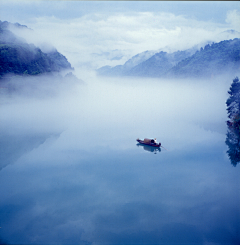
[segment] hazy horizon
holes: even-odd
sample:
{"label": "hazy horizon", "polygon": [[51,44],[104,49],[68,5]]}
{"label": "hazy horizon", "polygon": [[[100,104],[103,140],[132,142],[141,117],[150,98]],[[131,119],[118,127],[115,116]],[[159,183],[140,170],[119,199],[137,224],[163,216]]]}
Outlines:
{"label": "hazy horizon", "polygon": [[93,70],[102,66],[107,65],[113,66],[123,64],[134,55],[149,50],[157,50],[172,51],[188,49],[196,45],[200,45],[210,41],[218,42],[224,39],[239,37],[239,33],[235,34],[223,33],[227,30],[234,30],[240,33],[240,24],[239,2],[150,2],[97,1],[0,1],[0,8],[1,21],[17,22],[34,30],[33,33],[23,33],[24,38],[30,43],[35,43],[37,46],[40,43],[48,43],[53,46],[68,59],[72,66],[83,72],[87,70]]}

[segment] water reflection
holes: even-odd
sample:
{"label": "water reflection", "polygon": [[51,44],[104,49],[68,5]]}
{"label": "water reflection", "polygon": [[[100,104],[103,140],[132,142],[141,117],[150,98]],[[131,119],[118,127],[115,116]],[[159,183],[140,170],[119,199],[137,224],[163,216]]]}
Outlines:
{"label": "water reflection", "polygon": [[155,147],[144,145],[139,143],[135,144],[139,147],[139,146],[143,147],[144,150],[147,151],[151,152],[155,154],[157,154],[157,152],[161,152],[161,148],[159,147]]}
{"label": "water reflection", "polygon": [[52,137],[53,138],[58,138],[60,135],[60,133],[44,133],[26,134],[25,135],[19,134],[5,134],[1,132],[0,135],[0,171],[5,167],[10,164],[12,164],[18,160],[21,156],[31,151],[35,148],[39,147],[42,144],[48,139]]}
{"label": "water reflection", "polygon": [[[236,244],[240,237],[236,229],[238,222],[236,215],[239,211],[238,199],[236,197],[239,168],[231,170],[231,165],[225,163],[223,152],[226,146],[223,140],[225,133],[221,134],[192,125],[192,120],[207,122],[212,118],[218,118],[217,123],[225,116],[225,108],[221,111],[225,90],[203,88],[195,83],[190,88],[182,85],[167,83],[154,84],[149,81],[146,86],[140,84],[132,85],[93,83],[86,94],[78,92],[43,100],[27,100],[22,102],[20,98],[14,103],[1,106],[1,122],[4,118],[5,130],[0,130],[0,203],[0,244],[95,244],[99,245],[122,244]],[[172,153],[168,155],[163,146],[162,154],[155,156],[161,149],[135,143],[135,135],[156,135]],[[158,107],[158,114],[152,103],[141,99],[146,93],[167,103],[167,107]],[[60,133],[62,127],[66,130],[55,140],[51,132]],[[149,122],[149,118],[161,126],[157,130]],[[196,103],[192,103],[192,93],[196,99]],[[178,148],[179,142],[185,143]],[[119,139],[116,145],[111,144]],[[89,147],[94,138],[94,144]]]}
{"label": "water reflection", "polygon": [[231,162],[232,165],[235,166],[240,162],[240,131],[234,127],[232,123],[228,121],[227,123],[228,127],[228,131],[226,140],[225,142],[228,147],[228,149],[227,153]]}

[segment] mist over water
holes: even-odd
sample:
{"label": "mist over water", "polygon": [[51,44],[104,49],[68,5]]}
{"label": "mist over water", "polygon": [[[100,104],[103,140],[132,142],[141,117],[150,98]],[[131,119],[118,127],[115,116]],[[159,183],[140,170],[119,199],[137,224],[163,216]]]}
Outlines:
{"label": "mist over water", "polygon": [[[225,123],[227,119],[225,103],[231,79],[219,78],[204,81],[198,80],[164,80],[158,79],[89,77],[84,84],[57,84],[57,80],[51,85],[43,82],[30,90],[26,89],[11,95],[2,93],[0,110],[1,116],[1,153],[0,180],[1,210],[0,239],[6,243],[39,244],[149,244],[237,244],[239,237],[237,230],[239,214],[238,202],[239,168],[232,167],[226,154],[225,142],[227,129]],[[136,138],[155,137],[165,148],[156,154],[136,145]]]}
{"label": "mist over water", "polygon": [[10,98],[4,97],[1,109],[3,117],[2,125],[7,128],[18,131],[18,133],[59,132],[62,136],[69,135],[69,139],[64,143],[67,144],[75,138],[76,142],[72,144],[76,147],[84,147],[88,144],[95,146],[107,143],[110,147],[123,146],[131,147],[136,137],[155,137],[174,148],[192,140],[193,132],[198,141],[205,140],[213,133],[218,137],[226,133],[225,121],[227,117],[225,107],[225,103],[229,86],[229,81],[223,81],[211,80],[207,81],[146,79],[132,78],[95,78],[83,84],[57,84],[57,80],[52,84],[41,83],[34,89],[27,93],[16,92]]}

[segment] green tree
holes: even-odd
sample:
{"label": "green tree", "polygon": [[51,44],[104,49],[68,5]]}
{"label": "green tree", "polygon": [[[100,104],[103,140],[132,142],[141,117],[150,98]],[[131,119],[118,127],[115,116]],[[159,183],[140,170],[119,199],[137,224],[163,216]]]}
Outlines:
{"label": "green tree", "polygon": [[227,144],[228,148],[228,149],[227,153],[231,162],[233,166],[236,166],[240,161],[240,82],[237,76],[233,81],[231,85],[230,89],[228,92],[230,96],[226,102],[229,120],[227,122],[228,128],[227,137],[225,143]]}
{"label": "green tree", "polygon": [[230,96],[227,100],[226,102],[227,106],[228,116],[232,122],[234,119],[234,118],[240,114],[240,82],[238,77],[236,77],[233,81],[231,85],[230,89],[228,92]]}

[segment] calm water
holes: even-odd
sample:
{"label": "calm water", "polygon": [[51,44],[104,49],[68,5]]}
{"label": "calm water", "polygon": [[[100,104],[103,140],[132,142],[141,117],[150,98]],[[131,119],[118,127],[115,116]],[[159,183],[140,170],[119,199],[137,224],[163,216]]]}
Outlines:
{"label": "calm water", "polygon": [[[178,81],[120,79],[99,79],[86,81],[86,85],[67,88],[65,85],[59,88],[57,93],[52,93],[52,88],[44,87],[38,92],[24,92],[7,97],[2,96],[0,110],[1,116],[0,197],[0,242],[4,244],[183,244],[202,244],[206,245],[225,244],[240,245],[240,210],[239,206],[240,196],[239,165],[233,166],[226,152],[228,149],[225,143],[227,130],[225,123],[227,119],[225,103],[231,80],[191,81]],[[156,137],[166,149],[156,151],[136,144],[137,137]]]}

